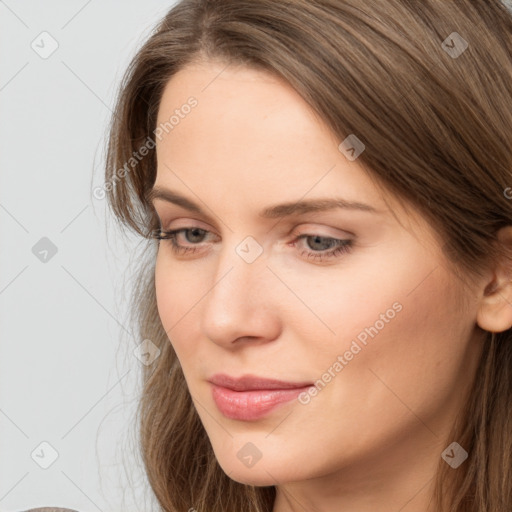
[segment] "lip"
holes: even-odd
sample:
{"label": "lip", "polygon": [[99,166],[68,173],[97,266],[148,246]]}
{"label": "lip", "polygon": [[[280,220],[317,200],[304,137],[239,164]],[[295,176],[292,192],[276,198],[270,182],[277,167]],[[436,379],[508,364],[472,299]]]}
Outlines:
{"label": "lip", "polygon": [[224,374],[216,374],[207,380],[212,384],[235,391],[268,390],[296,389],[306,387],[313,385],[313,382],[292,382],[273,379],[269,379],[250,374],[239,377],[234,377]]}
{"label": "lip", "polygon": [[253,421],[261,418],[268,414],[278,406],[294,399],[294,398],[314,384],[301,382],[297,383],[283,381],[272,379],[267,379],[251,375],[247,375],[240,378],[236,378],[219,374],[208,380],[212,385],[212,397],[220,412],[228,418],[245,421]]}

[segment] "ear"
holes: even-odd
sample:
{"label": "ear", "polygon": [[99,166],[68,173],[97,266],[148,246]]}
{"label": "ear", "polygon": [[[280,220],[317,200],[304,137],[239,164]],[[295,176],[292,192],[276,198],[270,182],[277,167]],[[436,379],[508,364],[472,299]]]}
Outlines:
{"label": "ear", "polygon": [[506,255],[494,264],[492,271],[492,279],[485,283],[480,302],[477,314],[477,323],[482,329],[492,332],[502,332],[512,327],[512,226],[506,226],[498,231],[497,236],[497,241],[505,249]]}

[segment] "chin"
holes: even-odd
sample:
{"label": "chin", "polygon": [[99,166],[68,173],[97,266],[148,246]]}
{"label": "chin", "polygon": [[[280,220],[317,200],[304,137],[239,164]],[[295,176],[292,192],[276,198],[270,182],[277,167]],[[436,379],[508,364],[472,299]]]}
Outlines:
{"label": "chin", "polygon": [[227,472],[223,467],[224,471],[229,478],[239,483],[246,485],[258,486],[260,487],[277,485],[278,482],[282,484],[282,479],[275,475],[270,471],[271,474],[267,473],[263,468],[255,469],[257,468],[236,468],[236,471],[231,468],[227,468]]}
{"label": "chin", "polygon": [[252,465],[246,465],[243,460],[244,458],[240,451],[232,453],[223,453],[217,460],[225,474],[231,479],[242,484],[257,486],[274,486],[298,478],[302,478],[304,475],[294,474],[293,469],[298,470],[299,468],[291,468],[289,461],[284,460],[279,456],[277,460],[269,455],[268,457],[263,456]]}

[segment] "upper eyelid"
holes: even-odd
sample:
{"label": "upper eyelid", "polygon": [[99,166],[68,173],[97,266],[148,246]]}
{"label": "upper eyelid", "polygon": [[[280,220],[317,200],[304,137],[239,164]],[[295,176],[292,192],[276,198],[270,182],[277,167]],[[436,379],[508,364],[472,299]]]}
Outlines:
{"label": "upper eyelid", "polygon": [[198,228],[210,232],[214,232],[208,227],[203,227],[203,221],[196,219],[192,219],[186,220],[187,224],[186,225],[182,225],[170,227],[169,225],[177,219],[173,219],[168,221],[163,222],[162,218],[157,214],[158,224],[157,228],[163,231],[173,231],[181,229],[191,229]]}
{"label": "upper eyelid", "polygon": [[[322,217],[329,214],[338,213],[334,208],[330,210],[320,211],[313,211],[302,214],[300,219],[298,218],[283,219],[280,224],[283,226],[289,224],[300,224],[300,225],[321,223],[320,219],[315,222],[314,218],[318,216]],[[162,230],[164,229],[162,222],[162,217],[165,217],[169,204],[158,198],[151,203],[154,212],[160,224]],[[215,223],[215,219],[207,217],[206,221],[196,218],[189,218],[188,222],[192,223],[207,224],[218,231],[219,227]],[[350,236],[356,237],[356,234],[346,229],[338,228],[333,226],[328,222],[323,229],[334,229],[342,232]],[[156,206],[157,203],[163,203],[162,210],[162,215],[161,217]],[[182,218],[180,215],[178,217],[166,222],[166,224]],[[180,227],[164,228],[169,230],[180,229]],[[201,229],[211,231],[211,229],[198,226]],[[312,217],[307,223],[307,216]],[[202,214],[196,214],[203,218],[204,218]],[[234,231],[228,227],[227,229],[232,232]],[[170,217],[176,217],[173,213]],[[182,216],[187,218],[186,213]],[[336,234],[331,237],[336,238]],[[188,212],[193,215],[193,212]],[[321,235],[324,236],[331,236],[329,235]],[[190,226],[183,226],[184,228]],[[316,227],[311,229],[317,229]]]}
{"label": "upper eyelid", "polygon": [[[318,235],[325,237],[341,239],[343,237],[351,237],[356,238],[356,234],[348,230],[333,226],[328,224],[324,225],[313,222],[299,222],[301,232],[297,234],[298,227],[296,226],[289,230],[288,235],[298,235],[303,234],[303,230],[309,230],[311,235]],[[216,234],[210,227],[203,227],[203,221],[196,219],[190,219],[186,220],[187,224],[180,226],[169,227],[169,225],[177,219],[172,219],[162,223],[162,219],[155,210],[158,221],[157,229],[164,231],[175,231],[181,229],[191,229],[198,228],[211,233]],[[320,233],[316,230],[322,230],[325,229],[331,229],[340,232],[339,235],[335,234],[326,234]],[[304,227],[310,224],[315,224],[314,226]],[[218,230],[216,226],[213,226],[214,230]]]}

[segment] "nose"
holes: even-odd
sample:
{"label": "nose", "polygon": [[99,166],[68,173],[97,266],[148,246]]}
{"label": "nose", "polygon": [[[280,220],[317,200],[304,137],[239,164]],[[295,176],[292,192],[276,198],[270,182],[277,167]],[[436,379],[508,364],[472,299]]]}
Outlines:
{"label": "nose", "polygon": [[221,346],[232,349],[237,348],[249,341],[256,343],[265,343],[275,339],[280,335],[281,323],[279,316],[277,279],[267,267],[267,261],[264,253],[250,263],[244,260],[235,250],[235,244],[230,244],[228,248],[226,245],[218,258],[215,272],[210,285],[210,290],[205,297],[201,314],[201,331],[208,339]]}

